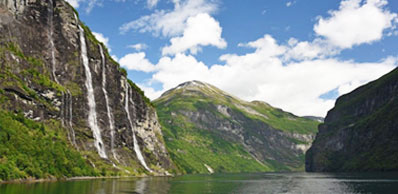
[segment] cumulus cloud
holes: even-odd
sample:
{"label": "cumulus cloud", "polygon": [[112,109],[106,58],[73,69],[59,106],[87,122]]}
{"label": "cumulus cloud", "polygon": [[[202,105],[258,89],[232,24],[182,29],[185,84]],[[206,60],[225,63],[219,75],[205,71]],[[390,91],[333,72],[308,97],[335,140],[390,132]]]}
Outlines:
{"label": "cumulus cloud", "polygon": [[126,47],[134,49],[137,51],[139,51],[144,50],[148,48],[148,45],[147,45],[143,43],[137,43],[139,44],[129,45]]}
{"label": "cumulus cloud", "polygon": [[110,48],[109,42],[109,38],[105,37],[102,33],[94,32],[92,32],[92,33],[98,41],[102,42],[109,50],[110,51],[111,51]]}
{"label": "cumulus cloud", "polygon": [[284,57],[285,61],[294,60],[300,60],[298,61],[306,60],[310,60],[318,58],[324,58],[339,54],[340,53],[342,49],[330,44],[328,41],[320,38],[317,38],[310,42],[308,41],[298,41],[298,40],[294,38],[290,38],[287,45],[287,51]]}
{"label": "cumulus cloud", "polygon": [[126,55],[119,60],[119,62],[121,66],[126,68],[129,70],[133,70],[147,72],[151,72],[155,70],[155,66],[145,58],[146,56],[147,55],[143,52],[138,52],[140,53],[131,53]]}
{"label": "cumulus cloud", "polygon": [[[120,59],[120,63],[128,69],[153,73],[152,78],[146,83],[140,84],[151,99],[159,97],[161,93],[185,81],[198,80],[210,83],[234,95],[246,100],[263,100],[275,106],[299,115],[325,116],[327,111],[334,106],[335,99],[325,99],[321,96],[331,91],[335,91],[340,95],[347,93],[359,86],[379,77],[395,68],[398,64],[398,57],[388,57],[377,62],[357,62],[353,60],[343,60],[336,57],[340,52],[353,46],[381,40],[387,30],[395,31],[398,15],[387,10],[385,0],[346,0],[342,1],[338,10],[331,11],[328,18],[319,17],[313,29],[317,36],[313,40],[301,41],[291,37],[286,43],[278,43],[269,33],[253,41],[241,44],[237,46],[253,48],[253,52],[240,55],[233,53],[223,55],[218,58],[222,64],[206,64],[198,60],[193,56],[205,46],[214,46],[218,48],[225,48],[227,44],[221,35],[222,29],[219,23],[211,15],[217,8],[216,4],[202,0],[171,0],[174,4],[174,10],[170,11],[161,10],[124,25],[119,29],[125,32],[131,29],[155,34],[170,38],[170,44],[162,49],[162,56],[156,64],[150,63],[145,57],[145,53],[141,52],[129,54]],[[154,90],[151,84],[162,84],[162,90]]]}
{"label": "cumulus cloud", "polygon": [[149,32],[156,36],[161,35],[167,37],[177,36],[182,34],[186,26],[187,19],[193,16],[197,15],[201,13],[213,13],[217,10],[217,6],[214,2],[210,2],[206,0],[173,0],[174,5],[174,9],[170,11],[166,10],[156,10],[153,14],[140,17],[139,19],[123,24],[120,28],[120,32],[124,33],[131,30],[136,30],[142,33]]}
{"label": "cumulus cloud", "polygon": [[162,57],[153,69],[155,72],[150,81],[153,83],[161,83],[163,86],[163,90],[157,91],[148,91],[152,94],[151,99],[159,96],[162,91],[165,91],[185,81],[194,80],[199,80],[210,83],[234,95],[246,100],[263,100],[275,106],[299,115],[309,115],[324,116],[329,109],[333,107],[335,99],[322,99],[320,96],[332,90],[337,89],[339,95],[349,92],[359,85],[366,83],[377,78],[390,71],[398,65],[398,58],[391,57],[374,63],[358,63],[354,61],[347,61],[335,59],[316,59],[285,63],[283,58],[289,51],[288,45],[280,45],[271,35],[267,35],[257,40],[241,45],[256,48],[254,52],[248,53],[243,55],[227,54],[220,57],[220,60],[225,64],[208,66],[202,62],[198,61],[194,56],[180,53],[176,54],[175,57]]}
{"label": "cumulus cloud", "polygon": [[170,40],[171,44],[170,46],[167,46],[162,49],[162,55],[181,53],[189,49],[192,54],[196,54],[201,48],[201,46],[215,46],[219,48],[225,48],[227,45],[226,41],[221,37],[222,29],[218,21],[217,21],[209,15],[205,13],[202,13],[195,16],[188,18],[186,27],[184,30],[183,35],[179,37],[175,37]]}
{"label": "cumulus cloud", "polygon": [[317,35],[325,37],[330,43],[341,48],[350,48],[355,45],[359,45],[365,43],[371,43],[381,39],[385,30],[393,28],[396,24],[394,21],[397,17],[397,13],[391,13],[385,6],[389,3],[385,0],[369,0],[365,1],[359,0],[346,0],[342,1],[338,10],[329,11],[330,17],[328,18],[319,17],[318,22],[313,28]]}

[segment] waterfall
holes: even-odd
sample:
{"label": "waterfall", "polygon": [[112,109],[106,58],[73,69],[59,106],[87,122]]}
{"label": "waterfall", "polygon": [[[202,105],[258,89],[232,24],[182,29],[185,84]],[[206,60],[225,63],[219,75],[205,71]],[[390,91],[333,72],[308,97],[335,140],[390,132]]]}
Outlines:
{"label": "waterfall", "polygon": [[75,132],[73,128],[73,124],[72,122],[73,116],[72,107],[73,105],[72,96],[69,90],[68,89],[66,93],[62,92],[62,103],[61,118],[62,126],[65,127],[65,121],[66,121],[68,129],[68,140],[77,148],[78,148],[75,140]]}
{"label": "waterfall", "polygon": [[107,110],[107,114],[109,122],[109,125],[111,133],[110,132],[111,138],[111,151],[115,160],[118,162],[119,162],[116,156],[116,154],[114,148],[114,141],[115,127],[113,118],[113,114],[110,112],[112,111],[110,105],[109,107],[109,103],[108,94],[106,88],[106,81],[107,79],[106,74],[106,70],[105,59],[102,46],[99,43],[99,47],[102,61],[102,89],[105,97],[105,101]]}
{"label": "waterfall", "polygon": [[68,108],[68,113],[69,111],[68,118],[68,124],[71,131],[70,136],[71,134],[71,141],[73,145],[77,148],[78,148],[76,143],[75,136],[75,132],[73,128],[73,111],[72,113],[73,109],[73,101],[72,96],[69,90],[67,90],[67,94]]}
{"label": "waterfall", "polygon": [[56,69],[55,49],[55,46],[53,38],[53,30],[54,32],[53,25],[53,16],[54,12],[53,11],[54,7],[53,0],[50,0],[49,3],[48,13],[49,27],[49,31],[48,36],[50,44],[51,55],[52,69],[52,75],[54,79],[55,82],[59,84],[55,73]]}
{"label": "waterfall", "polygon": [[152,170],[148,167],[140,150],[136,137],[134,127],[132,123],[130,114],[128,106],[129,98],[129,85],[127,81],[126,82],[126,86],[125,103],[125,109],[130,126],[133,134],[133,142],[134,150],[136,153],[136,155],[141,164],[145,167],[144,168],[150,172],[152,172]]}
{"label": "waterfall", "polygon": [[[65,104],[66,106],[65,100],[65,96],[63,92],[61,92],[62,96],[61,100],[61,104],[62,106],[60,111],[60,115],[62,127],[65,127],[65,109],[66,111]],[[68,136],[69,138],[69,133]]]}
{"label": "waterfall", "polygon": [[87,55],[87,49],[85,39],[84,31],[80,25],[79,27],[80,32],[81,52],[81,56],[85,70],[86,78],[85,84],[87,89],[87,94],[89,109],[89,113],[88,118],[89,126],[93,132],[94,140],[95,140],[94,144],[98,151],[99,155],[103,158],[107,158],[107,156],[105,152],[105,146],[102,141],[101,136],[101,132],[98,125],[96,109],[96,105],[93,86],[92,85],[92,77],[89,65],[89,61]]}

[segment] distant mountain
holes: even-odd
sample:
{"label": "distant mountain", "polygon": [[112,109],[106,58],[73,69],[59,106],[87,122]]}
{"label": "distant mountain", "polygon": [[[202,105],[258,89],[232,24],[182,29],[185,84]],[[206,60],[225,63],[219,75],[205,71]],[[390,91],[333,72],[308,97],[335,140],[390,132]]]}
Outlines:
{"label": "distant mountain", "polygon": [[281,171],[293,171],[304,170],[304,153],[310,147],[317,129],[318,121],[300,117],[273,107],[266,103],[258,101],[250,102],[241,100],[211,85],[197,81],[191,81],[182,84],[166,92],[158,99],[154,101],[159,117],[166,145],[173,161],[182,172],[189,173],[236,172]]}
{"label": "distant mountain", "polygon": [[352,92],[338,98],[335,107],[329,111],[325,120],[324,124],[320,125],[318,134],[310,150],[308,150],[306,157],[306,170],[312,172],[371,171],[398,171],[398,69],[396,69],[377,80],[358,88]]}

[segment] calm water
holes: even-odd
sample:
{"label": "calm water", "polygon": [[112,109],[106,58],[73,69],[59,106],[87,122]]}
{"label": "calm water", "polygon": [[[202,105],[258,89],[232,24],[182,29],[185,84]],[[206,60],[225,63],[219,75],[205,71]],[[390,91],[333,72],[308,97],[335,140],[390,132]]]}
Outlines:
{"label": "calm water", "polygon": [[47,183],[19,184],[6,184],[0,185],[0,193],[3,194],[134,194],[140,194],[147,193],[151,194],[182,193],[213,193],[217,194],[228,193],[241,193],[245,194],[258,193],[381,193],[385,194],[392,193],[398,193],[398,174],[385,173],[381,174],[330,174],[288,173],[256,173],[254,174],[230,174],[208,175],[194,175],[175,177],[136,178],[124,179],[106,179],[71,181]]}

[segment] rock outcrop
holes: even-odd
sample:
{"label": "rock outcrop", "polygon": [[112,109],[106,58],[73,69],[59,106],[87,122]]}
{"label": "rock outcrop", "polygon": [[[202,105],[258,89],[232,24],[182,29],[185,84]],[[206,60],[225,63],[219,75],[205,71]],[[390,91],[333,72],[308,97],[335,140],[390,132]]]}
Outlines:
{"label": "rock outcrop", "polygon": [[337,99],[335,107],[329,111],[324,124],[320,125],[318,134],[311,148],[306,155],[306,170],[310,172],[336,172],[359,171],[398,171],[398,165],[398,68],[376,80],[360,87],[348,94],[344,95]]}
{"label": "rock outcrop", "polygon": [[76,11],[66,2],[62,0],[5,0],[0,2],[0,96],[2,100],[0,108],[12,112],[22,112],[26,117],[38,122],[57,122],[62,127],[71,146],[78,150],[95,166],[95,161],[101,161],[111,166],[122,167],[131,171],[145,172],[164,173],[173,166],[163,142],[162,133],[155,109],[137,86],[126,78],[126,73],[109,55],[104,45],[97,41],[89,29],[79,20]]}

